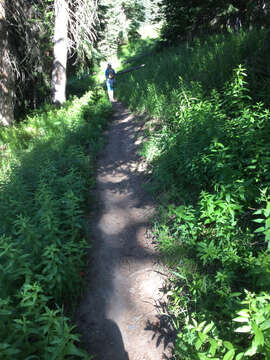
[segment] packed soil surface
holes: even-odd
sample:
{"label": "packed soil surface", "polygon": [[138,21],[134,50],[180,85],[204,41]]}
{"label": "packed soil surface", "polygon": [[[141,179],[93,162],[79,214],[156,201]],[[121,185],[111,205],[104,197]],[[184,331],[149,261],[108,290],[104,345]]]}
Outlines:
{"label": "packed soil surface", "polygon": [[108,129],[108,142],[98,161],[97,174],[97,185],[94,194],[94,201],[97,205],[93,212],[90,222],[91,242],[93,246],[89,252],[89,273],[87,277],[87,288],[86,293],[79,307],[78,324],[88,351],[98,360],[159,360],[170,357],[171,347],[170,330],[167,325],[166,315],[162,313],[162,307],[166,300],[166,296],[163,291],[166,278],[165,271],[160,262],[150,229],[151,221],[155,212],[155,205],[150,195],[142,189],[142,185],[145,180],[145,167],[138,154],[138,149],[142,132],[143,122],[132,115],[125,109],[121,103],[114,103],[115,113]]}

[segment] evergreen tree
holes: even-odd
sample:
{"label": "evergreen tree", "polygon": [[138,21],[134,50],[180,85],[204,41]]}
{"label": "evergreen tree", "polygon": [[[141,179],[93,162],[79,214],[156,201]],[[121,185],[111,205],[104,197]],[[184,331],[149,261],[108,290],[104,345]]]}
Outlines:
{"label": "evergreen tree", "polygon": [[12,71],[9,57],[8,40],[8,32],[6,14],[6,0],[0,0],[0,56],[0,125],[4,125],[7,126],[12,124],[14,120],[13,109],[13,99],[14,83],[14,79]]}
{"label": "evergreen tree", "polygon": [[69,0],[54,0],[55,19],[54,34],[54,56],[52,76],[52,102],[60,104],[64,103],[66,99],[66,71],[68,52],[71,56],[75,52],[78,54],[85,54],[81,50],[84,43],[87,42],[91,43],[95,38],[95,33],[94,26],[96,19],[96,3],[91,0],[79,0],[75,1]]}
{"label": "evergreen tree", "polygon": [[50,77],[52,62],[53,13],[51,7],[51,0],[42,1],[30,0],[26,2],[23,0],[10,0],[6,2],[6,12],[8,32],[8,46],[9,56],[15,82],[15,115],[17,116],[31,108],[35,108],[49,99]]}
{"label": "evergreen tree", "polygon": [[97,29],[97,38],[96,47],[100,58],[107,58],[115,54],[119,46],[120,45],[127,42],[129,38],[136,37],[140,26],[145,20],[145,11],[144,0],[129,0],[125,1],[121,0],[99,0],[98,7],[99,25]]}

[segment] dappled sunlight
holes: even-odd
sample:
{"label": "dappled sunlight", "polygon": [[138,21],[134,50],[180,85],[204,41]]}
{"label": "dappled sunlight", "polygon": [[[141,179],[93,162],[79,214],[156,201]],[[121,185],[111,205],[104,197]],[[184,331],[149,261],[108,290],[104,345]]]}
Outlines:
{"label": "dappled sunlight", "polygon": [[117,210],[113,209],[113,211],[109,212],[102,216],[102,217],[99,223],[99,227],[102,232],[108,235],[112,235],[119,234],[124,227],[125,229],[126,224],[124,220],[123,219],[126,214],[124,210]]}
{"label": "dappled sunlight", "polygon": [[[115,118],[110,128],[108,144],[100,158],[97,173],[97,188],[94,195],[97,201],[98,207],[97,212],[91,224],[91,235],[94,239],[92,269],[89,275],[89,292],[81,306],[80,325],[86,341],[90,341],[89,336],[93,337],[88,351],[98,354],[98,359],[126,359],[128,355],[131,360],[139,358],[161,359],[164,346],[157,346],[156,342],[152,340],[153,332],[145,330],[147,326],[147,321],[156,323],[157,305],[164,295],[161,290],[163,288],[164,278],[159,271],[159,258],[153,243],[153,235],[148,231],[155,212],[155,208],[151,196],[143,191],[144,173],[138,170],[138,135],[141,130],[141,124],[134,119],[130,114],[122,110],[121,105],[116,105],[116,110]],[[108,320],[110,327],[113,323],[113,329],[118,328],[117,332],[107,329]]]}
{"label": "dappled sunlight", "polygon": [[145,24],[140,27],[139,32],[141,36],[141,40],[142,38],[143,40],[148,38],[153,39],[157,39],[159,36],[160,31],[162,24],[161,22],[157,24]]}
{"label": "dappled sunlight", "polygon": [[[138,56],[133,53],[129,60],[135,65],[143,60],[145,66],[142,70],[124,74],[118,85],[119,96],[132,110],[148,112],[151,116],[159,119],[157,126],[148,131],[147,139],[141,150],[148,163],[151,172],[147,186],[161,202],[160,213],[156,219],[155,232],[161,253],[173,270],[168,298],[170,318],[159,317],[159,323],[149,322],[147,329],[161,333],[156,338],[158,344],[164,335],[168,338],[168,334],[162,325],[171,323],[176,339],[174,353],[175,359],[196,359],[202,356],[219,358],[264,357],[269,346],[269,330],[264,328],[264,322],[269,320],[269,249],[270,168],[269,163],[269,79],[266,61],[269,50],[266,31],[241,31],[237,34],[222,34],[195,39],[187,44],[183,43],[173,48],[158,49],[147,57],[138,50]],[[265,314],[263,320],[256,322],[261,313]],[[257,333],[261,333],[262,342],[257,341]],[[252,328],[255,322],[259,328]]]}

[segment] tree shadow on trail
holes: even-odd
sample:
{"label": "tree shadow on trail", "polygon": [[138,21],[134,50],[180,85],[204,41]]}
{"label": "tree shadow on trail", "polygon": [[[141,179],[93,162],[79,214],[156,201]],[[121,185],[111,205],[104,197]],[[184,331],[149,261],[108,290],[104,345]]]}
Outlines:
{"label": "tree shadow on trail", "polygon": [[[153,341],[156,336],[156,328],[147,323],[149,308],[151,313],[149,319],[153,320],[155,315],[154,296],[151,291],[153,285],[152,280],[157,281],[152,291],[157,291],[158,275],[153,268],[159,261],[159,257],[153,246],[153,239],[146,236],[154,213],[154,205],[152,197],[143,190],[141,185],[144,181],[143,171],[137,171],[136,164],[139,160],[137,151],[139,144],[136,140],[136,133],[140,125],[121,107],[116,106],[117,112],[109,132],[108,144],[99,158],[97,174],[97,189],[92,195],[95,206],[92,210],[92,214],[89,224],[89,237],[93,246],[89,251],[89,274],[87,274],[87,287],[85,296],[80,306],[77,322],[82,334],[85,345],[90,354],[94,354],[96,360],[133,360],[139,356],[143,359],[159,359],[159,352],[161,360],[163,348],[168,347],[169,340],[161,339],[151,345],[151,336],[148,330],[154,331]],[[149,300],[148,295],[153,305],[146,304]],[[160,326],[165,327],[165,323],[161,321]]]}

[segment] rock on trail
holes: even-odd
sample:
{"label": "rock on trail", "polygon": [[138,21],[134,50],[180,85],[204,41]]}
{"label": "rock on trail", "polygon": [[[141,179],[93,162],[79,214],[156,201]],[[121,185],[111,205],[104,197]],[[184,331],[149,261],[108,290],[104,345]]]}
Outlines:
{"label": "rock on trail", "polygon": [[165,279],[162,267],[159,263],[157,254],[148,231],[155,208],[151,196],[142,189],[144,174],[137,151],[139,142],[137,138],[142,124],[123,107],[121,103],[116,103],[114,116],[108,130],[108,143],[99,158],[97,172],[97,186],[94,196],[97,207],[89,224],[93,246],[89,253],[90,259],[86,293],[80,305],[77,322],[89,353],[96,355],[95,360],[160,360],[170,353],[170,346],[169,339],[160,332],[160,319],[158,305],[166,300],[162,291]]}

